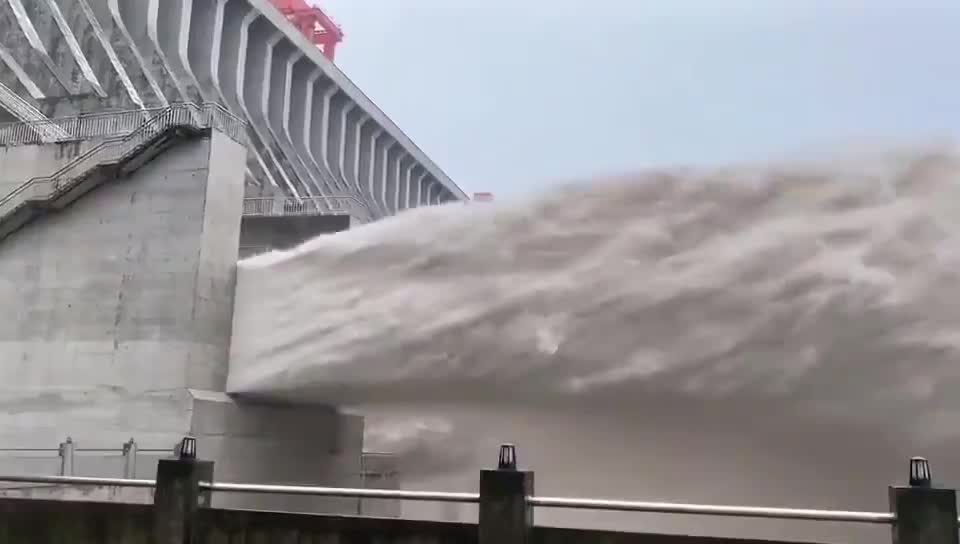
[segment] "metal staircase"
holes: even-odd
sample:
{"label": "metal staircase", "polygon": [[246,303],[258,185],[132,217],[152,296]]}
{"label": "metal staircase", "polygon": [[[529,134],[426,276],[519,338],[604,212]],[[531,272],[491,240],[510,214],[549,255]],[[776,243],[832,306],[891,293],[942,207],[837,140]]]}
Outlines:
{"label": "metal staircase", "polygon": [[[7,110],[24,123],[14,123],[31,125],[33,133],[38,137],[48,140],[55,140],[65,136],[65,132],[54,124],[36,108],[25,100],[4,84],[0,82],[0,106]],[[0,127],[0,141],[2,141],[3,129]]]}
{"label": "metal staircase", "polygon": [[104,181],[131,173],[156,156],[179,138],[213,129],[218,130],[237,142],[245,144],[246,126],[243,121],[218,104],[179,103],[155,112],[136,129],[123,135],[108,138],[51,175],[31,179],[0,199],[0,239],[4,238],[43,212],[63,208]]}

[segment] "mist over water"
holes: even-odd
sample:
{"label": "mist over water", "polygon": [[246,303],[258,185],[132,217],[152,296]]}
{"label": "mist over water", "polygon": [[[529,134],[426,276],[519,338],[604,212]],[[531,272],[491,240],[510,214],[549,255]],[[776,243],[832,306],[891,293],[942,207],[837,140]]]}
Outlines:
{"label": "mist over water", "polygon": [[[368,414],[368,446],[404,455],[405,487],[476,489],[477,470],[494,462],[499,442],[517,442],[521,463],[537,471],[537,494],[886,511],[886,485],[904,480],[909,455],[928,455],[938,480],[950,485],[958,449],[960,306],[953,301],[960,279],[960,154],[954,146],[932,146],[775,164],[746,165],[712,170],[674,169],[567,185],[524,201],[422,208],[344,233],[312,239],[294,250],[263,255],[240,262],[228,390],[241,394],[329,403]],[[825,524],[549,511],[537,511],[538,523],[870,543],[889,529]],[[429,517],[443,513],[415,506],[411,511]]]}

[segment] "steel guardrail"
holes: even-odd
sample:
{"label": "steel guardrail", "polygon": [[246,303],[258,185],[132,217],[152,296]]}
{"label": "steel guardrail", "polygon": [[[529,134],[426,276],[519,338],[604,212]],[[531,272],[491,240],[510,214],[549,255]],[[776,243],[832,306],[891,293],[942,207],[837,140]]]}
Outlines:
{"label": "steel guardrail", "polygon": [[529,498],[530,504],[536,507],[635,512],[753,518],[770,518],[788,520],[802,520],[886,524],[894,523],[895,519],[894,513],[784,508],[766,507],[732,506],[657,502],[644,502],[613,500],[548,497],[534,497]]}
{"label": "steel guardrail", "polygon": [[301,495],[330,497],[392,499],[414,501],[466,503],[479,503],[480,497],[478,493],[436,492],[432,491],[411,491],[380,489],[347,488],[281,485],[208,482],[200,482],[199,487],[203,489],[216,492],[232,492],[266,494]]}
{"label": "steel guardrail", "polygon": [[[896,524],[896,516],[889,512],[876,512],[697,504],[679,503],[623,501],[615,500],[531,496],[527,498],[532,507],[615,511],[731,517],[879,524]],[[199,482],[200,489],[215,492],[298,495],[349,498],[388,499],[411,501],[479,504],[480,498],[479,493],[469,493],[328,487],[214,482]],[[156,486],[155,480],[61,476],[15,475],[0,475],[0,482],[40,483],[70,485],[92,485],[122,487],[152,488]]]}
{"label": "steel guardrail", "polygon": [[199,105],[192,103],[179,103],[160,110],[158,114],[141,123],[137,129],[123,136],[108,139],[81,155],[53,174],[30,179],[0,199],[0,219],[28,200],[43,200],[51,197],[73,181],[81,178],[97,166],[118,162],[167,130],[181,126],[199,130],[216,128],[238,143],[245,143],[246,123],[232,114],[221,105],[213,103]]}
{"label": "steel guardrail", "polygon": [[353,195],[323,195],[314,197],[255,197],[245,198],[243,204],[243,216],[258,217],[291,216],[303,216],[341,213],[350,215],[364,221],[372,221],[372,215],[368,206],[363,200]]}
{"label": "steel guardrail", "polygon": [[17,145],[15,144],[4,144],[8,139],[12,142],[17,141],[17,137],[22,137],[24,131],[29,127],[29,132],[34,138],[49,141],[54,141],[69,136],[64,130],[48,119],[36,108],[4,84],[0,82],[0,103],[9,108],[21,121],[0,124],[0,145]]}
{"label": "steel guardrail", "polygon": [[165,111],[168,107],[101,112],[57,118],[4,123],[0,124],[0,146],[32,145],[128,135],[152,117]]}
{"label": "steel guardrail", "polygon": [[65,476],[27,475],[0,475],[0,482],[27,483],[52,484],[55,485],[85,485],[119,487],[146,488],[152,488],[156,487],[156,480],[91,477]]}

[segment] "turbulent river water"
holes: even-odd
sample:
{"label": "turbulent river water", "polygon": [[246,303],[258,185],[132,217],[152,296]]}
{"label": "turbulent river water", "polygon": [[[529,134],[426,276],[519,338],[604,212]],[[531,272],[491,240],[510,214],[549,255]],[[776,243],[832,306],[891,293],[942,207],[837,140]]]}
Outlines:
{"label": "turbulent river water", "polygon": [[[422,208],[340,234],[315,238],[292,250],[262,255],[240,262],[229,389],[239,393],[327,402],[368,414],[367,444],[401,454],[406,487],[475,490],[478,468],[494,463],[499,442],[516,442],[521,464],[537,471],[537,494],[886,511],[886,485],[904,480],[909,455],[929,456],[937,480],[947,485],[959,470],[960,305],[952,299],[960,286],[960,153],[955,146],[942,145],[816,157],[810,160],[701,169],[678,168],[562,185],[534,197],[504,202]],[[806,522],[731,520],[652,515],[537,511],[538,523],[689,533],[872,542],[889,529]],[[414,505],[405,509],[414,515],[470,518],[471,512]]]}

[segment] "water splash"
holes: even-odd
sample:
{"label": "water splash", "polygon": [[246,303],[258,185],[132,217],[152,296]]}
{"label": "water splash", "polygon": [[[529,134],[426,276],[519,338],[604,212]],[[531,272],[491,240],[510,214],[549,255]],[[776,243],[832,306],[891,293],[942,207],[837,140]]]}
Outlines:
{"label": "water splash", "polygon": [[[936,451],[954,443],[960,403],[953,393],[960,382],[958,319],[960,306],[951,299],[960,282],[960,155],[953,147],[945,146],[792,163],[732,167],[710,171],[681,169],[647,172],[633,177],[562,187],[528,201],[415,210],[353,231],[311,240],[292,250],[260,256],[240,263],[229,388],[234,393],[366,407],[384,414],[403,406],[409,419],[425,411],[473,425],[459,436],[457,425],[423,434],[437,445],[484,439],[491,450],[495,433],[477,433],[479,411],[532,441],[575,442],[592,425],[610,426],[603,440],[673,437],[656,449],[669,457],[684,448],[683,430],[697,433],[696,447],[765,462],[781,456],[768,464],[794,483],[806,447],[807,482],[823,480],[833,469],[815,469],[831,449],[849,467],[853,450],[884,445],[891,454],[840,485],[826,493],[764,495],[745,482],[719,501],[767,499],[810,506],[803,498],[841,499],[882,508],[884,479],[908,448]],[[685,486],[688,500],[713,497],[703,486]],[[531,438],[552,417],[555,436]],[[877,486],[876,499],[864,499],[870,486]],[[519,425],[517,413],[537,414]],[[840,442],[859,440],[844,451]]]}

